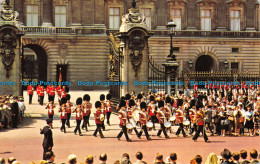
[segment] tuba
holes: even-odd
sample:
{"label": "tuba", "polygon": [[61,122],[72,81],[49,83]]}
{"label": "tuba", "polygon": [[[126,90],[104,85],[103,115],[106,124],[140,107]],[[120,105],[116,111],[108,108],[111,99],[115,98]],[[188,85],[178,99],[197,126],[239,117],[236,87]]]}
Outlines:
{"label": "tuba", "polygon": [[104,121],[105,117],[104,114],[100,114],[100,121]]}

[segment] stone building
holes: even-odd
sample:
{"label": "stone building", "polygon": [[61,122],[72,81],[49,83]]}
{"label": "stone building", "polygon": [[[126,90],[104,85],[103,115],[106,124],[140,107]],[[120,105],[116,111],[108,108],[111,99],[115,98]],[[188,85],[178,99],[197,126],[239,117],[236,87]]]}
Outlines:
{"label": "stone building", "polygon": [[[173,19],[177,26],[175,35],[173,41],[174,53],[179,64],[179,71],[193,70],[194,71],[222,71],[227,70],[248,71],[260,71],[260,0],[137,0],[137,6],[146,17],[147,28],[155,33],[149,40],[149,52],[156,64],[160,65],[164,63],[170,48],[170,39],[166,25],[169,21]],[[83,86],[77,85],[77,81],[105,81],[109,80],[109,46],[108,39],[110,33],[118,32],[121,22],[122,15],[126,13],[131,6],[131,0],[13,0],[14,11],[19,11],[19,20],[22,24],[26,34],[23,38],[23,45],[25,49],[24,57],[30,58],[37,61],[37,70],[35,78],[46,81],[57,81],[60,67],[62,67],[63,80],[72,82],[71,89],[102,89],[107,86]],[[25,68],[28,74],[29,68]]]}

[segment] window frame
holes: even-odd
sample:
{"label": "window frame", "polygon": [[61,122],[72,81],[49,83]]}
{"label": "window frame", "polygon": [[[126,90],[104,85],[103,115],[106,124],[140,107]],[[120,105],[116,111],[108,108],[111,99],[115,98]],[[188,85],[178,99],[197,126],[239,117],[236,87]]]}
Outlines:
{"label": "window frame", "polygon": [[[121,22],[120,15],[121,15],[120,12],[121,12],[120,9],[122,8],[115,6],[116,7],[112,6],[108,8],[108,25],[109,29],[116,30],[118,30],[120,27]],[[112,9],[119,9],[118,13],[120,14],[118,15],[110,15],[110,9],[114,8]],[[118,22],[119,20],[118,24],[118,28],[116,27],[115,29],[115,22],[114,24],[115,20],[115,16],[118,16]],[[111,27],[110,29],[111,24],[110,19],[111,16],[113,16],[113,22],[114,20],[113,25],[112,29]],[[115,10],[113,11],[115,14]]]}
{"label": "window frame", "polygon": [[[67,21],[67,6],[65,5],[55,5],[54,10],[54,23],[55,27],[66,27],[68,26]],[[61,19],[62,16],[66,17],[65,18],[65,26],[62,26]],[[57,26],[56,22],[57,20],[56,21],[56,16],[59,16],[59,26]],[[64,7],[65,9],[65,14],[61,12],[61,7]],[[56,7],[59,7],[59,11],[57,14],[56,11]]]}
{"label": "window frame", "polygon": [[[39,26],[39,13],[40,15],[39,9],[39,5],[33,4],[30,4],[26,5],[26,26],[37,27]],[[35,25],[32,23],[34,22],[33,19],[30,19],[30,26],[29,23],[29,18],[28,20],[29,15],[34,18],[34,16],[36,16],[35,18],[37,18],[37,24]],[[28,7],[31,6],[31,12],[28,12]],[[37,9],[34,8],[37,7]]]}
{"label": "window frame", "polygon": [[[210,18],[210,30],[203,30],[204,31],[212,31],[212,20],[213,16],[214,12],[213,14],[214,9],[211,7],[204,7],[200,8],[200,29],[202,30],[202,18]],[[210,12],[210,17],[202,17],[202,13],[203,9],[204,11],[209,10]]]}
{"label": "window frame", "polygon": [[232,30],[231,21],[232,17],[231,16],[231,12],[234,11],[239,11],[240,13],[240,15],[239,20],[240,18],[239,26],[239,30],[237,31],[241,31],[241,30],[243,26],[242,26],[244,22],[243,18],[244,12],[242,7],[231,7],[229,10],[229,29],[230,31],[234,31],[234,32],[238,30]]}
{"label": "window frame", "polygon": [[[183,20],[183,15],[184,15],[183,11],[184,13],[183,7],[171,7],[170,10],[170,20],[173,20],[173,18],[180,18],[181,19],[180,23],[181,21],[180,27],[180,29],[176,23],[176,27],[175,30],[178,30],[176,31],[181,30],[182,30],[183,24],[182,26],[183,22],[182,24]],[[173,10],[180,10],[181,15],[179,16],[173,16],[172,12],[173,13],[174,13]]]}

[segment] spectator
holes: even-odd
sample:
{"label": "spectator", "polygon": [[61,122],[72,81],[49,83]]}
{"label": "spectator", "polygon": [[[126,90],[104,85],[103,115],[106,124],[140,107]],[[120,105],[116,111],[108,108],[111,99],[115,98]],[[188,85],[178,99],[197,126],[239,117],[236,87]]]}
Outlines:
{"label": "spectator", "polygon": [[257,160],[258,154],[257,150],[253,149],[250,151],[250,160],[251,160],[250,164],[259,164],[260,162]]}
{"label": "spectator", "polygon": [[204,164],[218,164],[218,158],[216,154],[214,153],[210,153],[207,158],[206,161],[206,163]]}
{"label": "spectator", "polygon": [[163,160],[163,155],[159,153],[157,153],[154,163],[155,164],[165,164],[165,162]]}
{"label": "spectator", "polygon": [[106,164],[107,158],[107,154],[101,154],[99,158],[100,162],[100,164]]}
{"label": "spectator", "polygon": [[53,152],[54,151],[50,151],[45,154],[45,155],[47,163],[52,164],[54,163],[55,156]]}
{"label": "spectator", "polygon": [[122,155],[121,162],[121,164],[131,164],[131,163],[130,159],[129,154],[125,153]]}
{"label": "spectator", "polygon": [[240,163],[243,164],[249,164],[250,163],[247,159],[247,151],[245,150],[241,150],[240,153],[240,155],[242,159]]}
{"label": "spectator", "polygon": [[116,164],[120,164],[120,160],[117,160],[113,163]]}
{"label": "spectator", "polygon": [[94,163],[94,159],[92,155],[88,155],[85,159],[85,164],[93,164]]}
{"label": "spectator", "polygon": [[177,154],[175,153],[171,153],[169,157],[167,157],[166,162],[168,164],[176,164],[177,158]]}
{"label": "spectator", "polygon": [[140,151],[136,153],[136,157],[137,161],[133,164],[144,164],[143,160],[142,162],[143,156],[142,151],[141,153]]}
{"label": "spectator", "polygon": [[5,164],[5,159],[4,158],[0,158],[0,164]]}
{"label": "spectator", "polygon": [[8,164],[11,164],[15,161],[17,160],[13,157],[10,157],[8,160]]}
{"label": "spectator", "polygon": [[201,155],[196,155],[195,158],[196,164],[201,164],[202,163],[202,159]]}
{"label": "spectator", "polygon": [[74,154],[72,154],[68,156],[68,164],[77,164],[77,156]]}
{"label": "spectator", "polygon": [[232,154],[232,159],[234,164],[239,164],[239,162],[240,154],[237,152],[236,152]]}
{"label": "spectator", "polygon": [[228,160],[232,157],[232,156],[231,152],[227,149],[223,149],[225,150],[222,152],[221,151],[221,155],[223,159],[223,160],[222,164],[234,164]]}

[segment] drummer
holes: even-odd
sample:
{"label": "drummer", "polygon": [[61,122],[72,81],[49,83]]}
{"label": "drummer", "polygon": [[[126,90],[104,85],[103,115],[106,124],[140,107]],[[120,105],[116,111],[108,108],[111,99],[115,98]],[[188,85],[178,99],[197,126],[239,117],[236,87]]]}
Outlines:
{"label": "drummer", "polygon": [[153,128],[155,131],[155,123],[157,118],[156,117],[156,107],[154,95],[153,97],[151,94],[150,98],[150,102],[148,106],[148,113],[150,117],[153,124]]}
{"label": "drummer", "polygon": [[139,117],[140,123],[142,127],[142,128],[138,134],[138,138],[141,138],[141,136],[144,130],[145,135],[147,139],[147,140],[151,140],[151,139],[147,130],[147,125],[146,127],[147,119],[146,108],[146,104],[145,102],[141,102],[140,105],[140,109],[141,107],[142,112],[139,112]]}
{"label": "drummer", "polygon": [[194,123],[192,123],[196,120],[194,120],[196,115],[196,109],[195,104],[189,111],[189,115],[191,122],[191,126],[192,124],[191,129],[191,130],[189,134],[192,135],[195,130],[196,133],[197,129],[197,125]]}
{"label": "drummer", "polygon": [[170,97],[166,97],[165,104],[166,102],[165,109],[165,116],[167,121],[169,121],[169,120],[171,116],[172,111],[171,98]]}
{"label": "drummer", "polygon": [[133,118],[133,112],[135,109],[135,101],[132,99],[130,99],[129,102],[129,108],[127,112],[127,116],[129,123],[131,123],[133,126],[133,128],[137,136],[138,136],[138,132],[136,128],[136,122]]}
{"label": "drummer", "polygon": [[164,103],[163,101],[159,101],[158,103],[158,107],[159,107],[156,115],[159,121],[159,123],[161,127],[162,128],[158,131],[157,136],[160,137],[162,131],[164,133],[165,137],[165,138],[169,138],[169,136],[167,134],[166,129],[164,124],[166,119],[165,120],[165,116],[163,112],[164,108]]}
{"label": "drummer", "polygon": [[183,137],[187,137],[186,136],[185,132],[183,128],[184,128],[183,124],[184,118],[184,113],[182,109],[182,108],[181,104],[182,105],[181,103],[179,107],[176,111],[176,119],[179,124],[179,127],[176,133],[176,134],[178,137],[180,133],[182,130]]}

